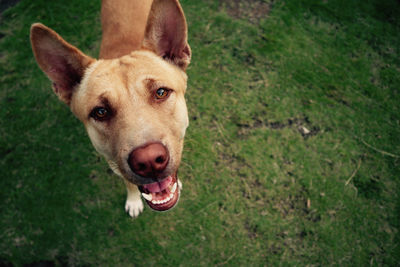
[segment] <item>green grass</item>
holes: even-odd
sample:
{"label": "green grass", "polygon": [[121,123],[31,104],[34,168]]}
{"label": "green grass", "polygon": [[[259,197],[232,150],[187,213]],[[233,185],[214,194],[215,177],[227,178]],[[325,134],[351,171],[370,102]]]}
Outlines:
{"label": "green grass", "polygon": [[[400,2],[393,0],[345,1],[341,0],[273,1],[269,13],[255,19],[233,17],[229,6],[213,1],[181,0],[189,25],[189,39],[193,52],[187,95],[190,119],[180,174],[184,187],[179,205],[168,213],[156,213],[147,208],[138,219],[132,220],[124,212],[125,191],[123,183],[109,170],[104,160],[95,153],[81,124],[51,91],[49,82],[36,65],[31,52],[28,36],[30,24],[39,21],[53,28],[67,40],[92,56],[97,56],[100,43],[100,1],[36,1],[23,1],[3,14],[0,20],[0,107],[0,265],[49,264],[63,265],[148,266],[292,266],[296,265],[335,266],[397,266],[400,261],[400,21]],[[307,136],[301,133],[302,126],[311,131]]]}

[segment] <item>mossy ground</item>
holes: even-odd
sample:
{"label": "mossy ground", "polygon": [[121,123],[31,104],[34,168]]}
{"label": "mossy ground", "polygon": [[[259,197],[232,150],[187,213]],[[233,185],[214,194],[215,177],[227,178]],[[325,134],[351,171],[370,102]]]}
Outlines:
{"label": "mossy ground", "polygon": [[257,1],[243,2],[181,0],[189,25],[189,41],[193,51],[187,95],[190,120],[180,174],[184,187],[179,205],[168,213],[155,213],[148,208],[134,221],[124,213],[125,190],[123,183],[109,170],[104,160],[95,153],[81,124],[50,90],[50,83],[37,67],[32,55],[29,40],[29,25],[39,21],[53,28],[67,40],[91,56],[97,56],[100,42],[100,1],[36,1],[22,1],[1,15],[0,38],[0,178],[0,264],[29,264],[137,266],[286,266],[290,265],[395,266],[400,262],[399,250],[400,185],[400,3],[394,0],[344,1],[339,0]]}

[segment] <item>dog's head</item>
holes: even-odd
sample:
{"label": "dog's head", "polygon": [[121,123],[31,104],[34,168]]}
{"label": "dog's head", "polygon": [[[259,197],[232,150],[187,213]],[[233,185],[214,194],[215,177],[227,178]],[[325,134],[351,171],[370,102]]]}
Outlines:
{"label": "dog's head", "polygon": [[[187,40],[187,30],[185,18],[178,2],[174,0],[154,1],[147,25],[142,48],[120,58],[105,60],[95,60],[68,43],[52,30],[41,24],[34,24],[31,28],[31,40],[33,51],[39,66],[53,83],[53,89],[60,99],[67,104],[78,119],[82,121],[96,150],[105,157],[114,171],[138,186],[140,190],[154,201],[146,201],[155,210],[165,210],[174,206],[178,198],[177,182],[177,172],[181,159],[183,140],[188,123],[187,111],[184,96],[187,78],[185,71],[190,61],[191,52]],[[164,193],[171,194],[166,198],[159,195]],[[155,200],[158,196],[163,200],[159,202]]]}

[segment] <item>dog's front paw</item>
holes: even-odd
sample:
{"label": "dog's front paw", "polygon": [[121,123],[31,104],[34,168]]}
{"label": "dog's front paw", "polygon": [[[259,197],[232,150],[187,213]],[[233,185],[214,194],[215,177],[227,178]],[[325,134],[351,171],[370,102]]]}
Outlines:
{"label": "dog's front paw", "polygon": [[125,210],[131,217],[135,218],[142,212],[144,207],[143,204],[143,203],[139,196],[139,198],[130,198],[128,197],[126,201],[125,208]]}

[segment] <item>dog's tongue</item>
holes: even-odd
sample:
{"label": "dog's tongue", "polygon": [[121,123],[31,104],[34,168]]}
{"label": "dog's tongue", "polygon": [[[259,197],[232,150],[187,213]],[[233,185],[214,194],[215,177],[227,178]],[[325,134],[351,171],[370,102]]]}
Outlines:
{"label": "dog's tongue", "polygon": [[155,193],[160,192],[164,190],[171,184],[172,180],[172,176],[169,176],[169,177],[160,182],[150,183],[152,184],[146,184],[142,186],[143,188],[151,193]]}

